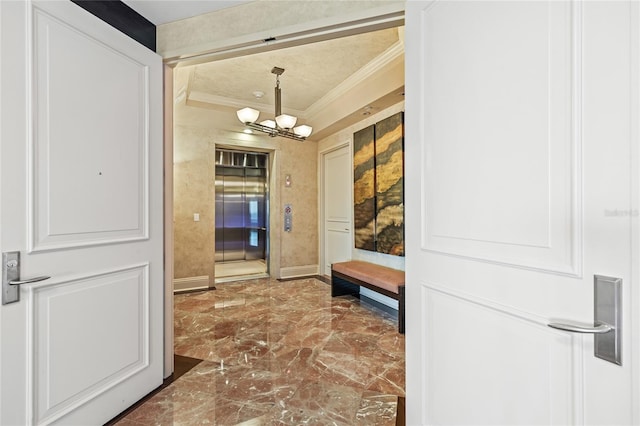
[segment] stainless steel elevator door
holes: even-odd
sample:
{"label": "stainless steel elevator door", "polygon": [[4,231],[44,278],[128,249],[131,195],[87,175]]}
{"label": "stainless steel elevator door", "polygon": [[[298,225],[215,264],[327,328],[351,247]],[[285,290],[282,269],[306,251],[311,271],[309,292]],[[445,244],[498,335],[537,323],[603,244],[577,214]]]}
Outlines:
{"label": "stainless steel elevator door", "polygon": [[[223,151],[220,155],[216,154],[217,162],[216,169],[215,192],[216,207],[215,222],[216,227],[215,262],[266,259],[267,225],[267,192],[266,155],[262,154],[242,153],[230,153]],[[257,160],[257,155],[265,157]]]}
{"label": "stainless steel elevator door", "polygon": [[265,169],[255,169],[245,168],[245,254],[245,259],[250,260],[265,259],[266,237],[266,197],[265,188],[266,178]]}

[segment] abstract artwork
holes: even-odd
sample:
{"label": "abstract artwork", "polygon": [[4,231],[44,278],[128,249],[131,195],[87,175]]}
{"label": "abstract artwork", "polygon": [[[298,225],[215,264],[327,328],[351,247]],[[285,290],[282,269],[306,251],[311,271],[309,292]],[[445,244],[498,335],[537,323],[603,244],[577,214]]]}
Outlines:
{"label": "abstract artwork", "polygon": [[372,125],[364,129],[354,133],[354,166],[354,219],[355,247],[361,249],[366,250],[375,251],[375,219],[376,215],[375,192],[375,164],[374,133],[375,127]]}
{"label": "abstract artwork", "polygon": [[354,217],[355,248],[400,256],[404,256],[404,208],[403,113],[401,112],[370,126],[354,133]]}
{"label": "abstract artwork", "polygon": [[404,185],[403,138],[403,113],[398,113],[375,124],[375,157],[376,171],[375,175],[376,187],[376,227],[375,231],[376,248],[377,252],[400,256],[404,256]]}

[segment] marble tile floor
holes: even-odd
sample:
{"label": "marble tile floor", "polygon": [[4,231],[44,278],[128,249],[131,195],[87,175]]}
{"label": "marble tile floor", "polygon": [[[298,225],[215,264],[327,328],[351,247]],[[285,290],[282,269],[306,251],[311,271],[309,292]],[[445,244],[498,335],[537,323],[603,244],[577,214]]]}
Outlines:
{"label": "marble tile floor", "polygon": [[404,335],[398,334],[396,320],[392,315],[369,306],[350,296],[331,298],[329,285],[315,278],[281,281],[268,278],[224,284],[211,291],[175,295],[175,354],[204,360],[152,397],[117,423],[123,426],[187,424],[241,425],[396,425],[397,398],[405,396],[405,372]]}

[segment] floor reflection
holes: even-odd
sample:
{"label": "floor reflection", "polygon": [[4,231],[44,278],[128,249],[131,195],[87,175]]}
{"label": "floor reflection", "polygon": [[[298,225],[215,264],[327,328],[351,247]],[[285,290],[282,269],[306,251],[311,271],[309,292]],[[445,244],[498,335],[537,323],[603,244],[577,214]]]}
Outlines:
{"label": "floor reflection", "polygon": [[398,334],[396,320],[392,315],[372,308],[351,297],[330,298],[330,286],[316,279],[311,278],[281,282],[271,278],[222,284],[213,291],[175,295],[175,354],[204,360],[120,421],[118,425],[181,424],[253,425],[395,425],[398,396],[404,397],[405,379],[404,335]]}

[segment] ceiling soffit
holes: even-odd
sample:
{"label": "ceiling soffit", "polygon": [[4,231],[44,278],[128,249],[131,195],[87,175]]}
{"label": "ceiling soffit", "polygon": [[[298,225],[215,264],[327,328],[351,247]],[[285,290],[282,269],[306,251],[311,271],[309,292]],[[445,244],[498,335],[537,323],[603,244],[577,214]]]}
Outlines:
{"label": "ceiling soffit", "polygon": [[[283,112],[298,116],[314,127],[313,116],[322,115],[322,110],[331,106],[354,87],[391,63],[403,57],[402,29],[392,28],[328,41],[192,66],[176,68],[175,90],[176,104],[186,101],[190,104],[218,109],[223,108],[237,109],[247,106],[273,114],[275,77],[270,71],[273,66],[285,68],[285,72],[280,78]],[[256,98],[253,94],[256,90],[264,93],[263,98]]]}

